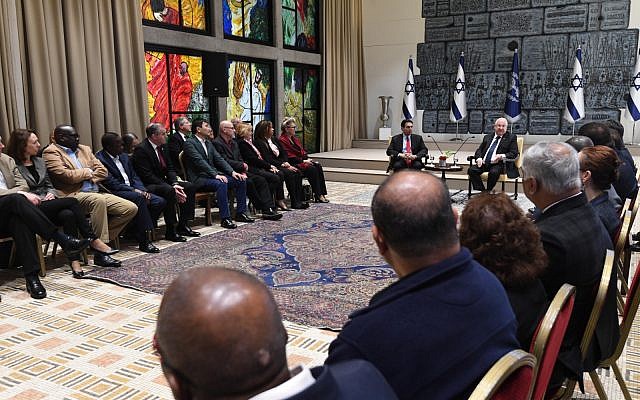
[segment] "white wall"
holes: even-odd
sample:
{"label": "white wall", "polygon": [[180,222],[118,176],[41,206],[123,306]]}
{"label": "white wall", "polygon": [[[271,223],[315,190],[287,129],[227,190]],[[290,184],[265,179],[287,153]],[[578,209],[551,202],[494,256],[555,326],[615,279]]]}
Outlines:
{"label": "white wall", "polygon": [[[402,102],[407,73],[409,55],[414,57],[414,74],[418,76],[419,70],[415,64],[417,53],[417,44],[424,42],[424,33],[425,23],[421,15],[422,1],[418,0],[391,1],[387,0],[362,0],[363,12],[363,34],[367,105],[367,138],[378,138],[378,128],[382,126],[382,122],[379,118],[381,111],[381,103],[377,96],[386,95],[393,96],[390,105],[388,125],[392,128],[392,132],[400,132],[400,123],[403,118],[402,111]],[[421,111],[414,119],[414,132],[421,132]]]}

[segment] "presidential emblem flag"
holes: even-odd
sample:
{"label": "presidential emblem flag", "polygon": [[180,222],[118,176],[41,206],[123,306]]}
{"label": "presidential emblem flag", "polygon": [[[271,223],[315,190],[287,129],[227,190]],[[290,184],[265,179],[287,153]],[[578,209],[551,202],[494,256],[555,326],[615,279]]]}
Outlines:
{"label": "presidential emblem flag", "polygon": [[637,55],[635,67],[631,80],[629,92],[629,96],[627,100],[627,106],[629,114],[634,121],[640,120],[640,54]]}
{"label": "presidential emblem flag", "polygon": [[582,68],[582,51],[580,47],[577,48],[572,75],[569,82],[569,87],[566,106],[564,113],[564,119],[569,122],[574,123],[584,118],[585,114],[584,103],[584,92]]}
{"label": "presidential emblem flag", "polygon": [[407,80],[405,85],[402,110],[405,119],[413,119],[415,115],[416,105],[414,78],[413,67],[413,62],[411,57],[409,58],[408,67]]}
{"label": "presidential emblem flag", "polygon": [[460,56],[457,75],[454,88],[453,99],[450,114],[450,120],[453,122],[458,122],[466,117],[467,113],[466,104],[466,86],[464,74],[464,52],[462,52]]}
{"label": "presidential emblem flag", "polygon": [[519,79],[519,72],[518,51],[516,47],[513,57],[511,76],[511,86],[507,93],[506,98],[504,111],[507,120],[511,123],[518,121],[521,116],[521,103],[519,95],[520,80]]}

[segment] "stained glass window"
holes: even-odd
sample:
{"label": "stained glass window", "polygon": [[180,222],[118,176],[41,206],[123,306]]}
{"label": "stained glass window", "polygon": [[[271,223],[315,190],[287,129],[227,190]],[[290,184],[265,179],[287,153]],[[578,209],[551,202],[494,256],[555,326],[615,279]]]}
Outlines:
{"label": "stained glass window", "polygon": [[249,60],[228,60],[228,77],[229,95],[227,99],[227,119],[238,118],[253,125],[264,119],[272,121],[272,113],[273,93],[272,89],[273,75],[272,65],[264,62]]}
{"label": "stained glass window", "polygon": [[140,0],[143,21],[147,24],[169,27],[182,28],[189,30],[207,31],[207,0]]}
{"label": "stained glass window", "polygon": [[318,0],[282,0],[282,19],[284,47],[294,47],[298,49],[314,51],[318,51],[318,40],[317,36],[318,30]]}
{"label": "stained glass window", "polygon": [[223,12],[223,28],[225,36],[229,38],[241,38],[250,41],[262,43],[272,43],[272,31],[271,0],[222,0]]}
{"label": "stained glass window", "polygon": [[284,117],[292,117],[296,119],[296,134],[301,138],[303,145],[307,151],[311,153],[319,151],[319,69],[314,67],[284,64]]}
{"label": "stained glass window", "polygon": [[203,57],[199,55],[180,54],[162,51],[146,50],[145,55],[145,64],[147,83],[148,106],[150,122],[161,123],[169,130],[171,121],[180,116],[186,116],[192,119],[197,117],[209,120],[211,116],[209,110],[209,99],[203,95],[202,76],[202,67]]}

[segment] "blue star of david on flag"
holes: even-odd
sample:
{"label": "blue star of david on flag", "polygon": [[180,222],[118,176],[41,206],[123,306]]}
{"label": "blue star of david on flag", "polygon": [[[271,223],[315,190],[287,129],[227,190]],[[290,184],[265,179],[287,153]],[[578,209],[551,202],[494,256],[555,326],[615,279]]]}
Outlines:
{"label": "blue star of david on flag", "polygon": [[569,122],[574,124],[578,121],[584,118],[585,114],[584,102],[584,98],[583,75],[581,61],[582,63],[582,51],[580,47],[578,47],[571,77],[569,81],[569,88],[563,118]]}
{"label": "blue star of david on flag", "polygon": [[640,120],[640,60],[640,56],[636,55],[636,62],[633,75],[630,86],[629,92],[629,96],[627,100],[627,108],[631,117],[634,121]]}
{"label": "blue star of david on flag", "polygon": [[408,69],[407,78],[404,91],[402,110],[405,119],[413,119],[416,113],[416,106],[415,89],[413,67],[413,61],[410,56],[408,63]]}
{"label": "blue star of david on flag", "polygon": [[467,114],[466,103],[466,86],[464,74],[464,54],[462,51],[459,61],[458,70],[454,88],[453,99],[450,112],[450,121],[457,122],[465,118]]}

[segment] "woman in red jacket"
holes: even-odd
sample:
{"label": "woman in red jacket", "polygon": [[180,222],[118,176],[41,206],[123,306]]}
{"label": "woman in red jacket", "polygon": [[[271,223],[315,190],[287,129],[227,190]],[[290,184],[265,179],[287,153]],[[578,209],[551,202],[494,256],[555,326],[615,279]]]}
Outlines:
{"label": "woman in red jacket", "polygon": [[295,134],[296,127],[294,118],[285,118],[281,126],[281,132],[279,140],[286,152],[290,163],[302,171],[304,175],[309,181],[313,191],[316,203],[327,203],[330,201],[325,197],[327,192],[323,170],[321,164],[308,157],[308,154]]}

